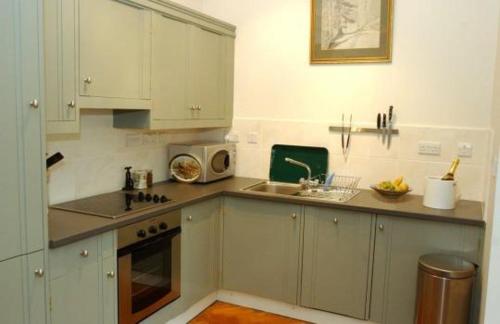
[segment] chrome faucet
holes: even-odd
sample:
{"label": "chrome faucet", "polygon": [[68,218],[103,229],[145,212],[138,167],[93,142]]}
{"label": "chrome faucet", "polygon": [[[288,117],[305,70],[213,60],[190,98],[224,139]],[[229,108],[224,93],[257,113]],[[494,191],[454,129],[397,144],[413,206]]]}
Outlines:
{"label": "chrome faucet", "polygon": [[305,189],[310,189],[310,188],[318,185],[318,181],[317,180],[313,181],[312,178],[312,172],[310,166],[302,162],[286,157],[285,162],[301,167],[305,168],[307,171],[308,175],[307,179],[300,179],[300,184],[302,184],[303,185]]}

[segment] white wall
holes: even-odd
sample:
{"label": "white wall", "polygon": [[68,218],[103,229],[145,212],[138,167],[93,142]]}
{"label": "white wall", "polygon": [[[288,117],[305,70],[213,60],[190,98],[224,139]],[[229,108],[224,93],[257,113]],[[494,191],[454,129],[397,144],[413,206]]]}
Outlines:
{"label": "white wall", "polygon": [[202,131],[144,132],[132,130],[115,129],[112,125],[113,120],[111,111],[99,110],[81,110],[81,130],[80,135],[49,136],[47,142],[49,155],[61,150],[65,158],[49,170],[48,177],[49,203],[52,204],[118,190],[124,186],[124,167],[131,166],[135,169],[152,168],[155,182],[166,180],[168,168],[167,151],[167,144],[194,140],[223,141],[223,130]]}
{"label": "white wall", "polygon": [[203,11],[237,25],[235,97],[235,117],[240,118],[291,119],[298,120],[340,120],[341,112],[352,113],[355,122],[374,122],[377,112],[383,111],[391,104],[396,107],[400,124],[421,125],[479,127],[489,127],[496,44],[497,24],[500,2],[496,0],[443,0],[395,1],[393,63],[386,64],[309,65],[310,0],[204,0]]}
{"label": "white wall", "polygon": [[[488,157],[491,136],[490,121],[497,36],[497,24],[500,2],[493,0],[483,0],[479,3],[466,0],[418,1],[395,1],[393,63],[383,64],[309,65],[310,0],[204,0],[204,12],[237,25],[235,80],[235,123],[231,132],[240,136],[238,175],[268,177],[270,148],[276,143],[324,146],[330,150],[330,169],[339,173],[363,176],[361,186],[365,187],[381,180],[404,175],[417,194],[422,194],[425,176],[444,174],[452,158],[456,157],[458,143],[465,142],[473,144],[473,158],[463,158],[458,176],[464,199],[484,200],[489,161]],[[353,124],[374,126],[377,112],[386,112],[388,105],[394,105],[401,134],[388,151],[375,136],[354,136],[352,152],[346,162],[341,154],[340,135],[328,133],[328,125],[340,123],[342,113],[353,114]],[[441,157],[417,155],[418,143],[422,140],[441,142],[442,148]],[[248,132],[256,133],[259,139],[257,144],[246,144]]]}

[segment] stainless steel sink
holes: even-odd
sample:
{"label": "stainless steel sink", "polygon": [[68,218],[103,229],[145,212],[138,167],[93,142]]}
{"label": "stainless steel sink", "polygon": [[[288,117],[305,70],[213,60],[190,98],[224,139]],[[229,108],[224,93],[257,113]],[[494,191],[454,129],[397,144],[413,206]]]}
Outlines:
{"label": "stainless steel sink", "polygon": [[343,203],[348,201],[357,195],[360,191],[356,189],[350,189],[334,187],[330,187],[324,188],[322,187],[310,189],[303,189],[300,184],[292,184],[276,182],[263,182],[243,189],[243,190],[263,193],[284,195],[300,197],[304,198],[324,200]]}
{"label": "stainless steel sink", "polygon": [[243,190],[250,191],[267,193],[287,195],[296,195],[302,190],[301,185],[295,184],[282,183],[274,182],[265,182],[261,183],[243,189]]}

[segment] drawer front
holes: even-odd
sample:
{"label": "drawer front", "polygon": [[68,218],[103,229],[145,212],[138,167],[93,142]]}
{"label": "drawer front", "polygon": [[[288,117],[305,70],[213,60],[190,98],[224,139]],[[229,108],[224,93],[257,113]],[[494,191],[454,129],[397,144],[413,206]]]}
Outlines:
{"label": "drawer front", "polygon": [[49,250],[50,278],[52,279],[57,278],[72,270],[91,263],[98,263],[98,256],[99,236],[97,236],[55,249]]}

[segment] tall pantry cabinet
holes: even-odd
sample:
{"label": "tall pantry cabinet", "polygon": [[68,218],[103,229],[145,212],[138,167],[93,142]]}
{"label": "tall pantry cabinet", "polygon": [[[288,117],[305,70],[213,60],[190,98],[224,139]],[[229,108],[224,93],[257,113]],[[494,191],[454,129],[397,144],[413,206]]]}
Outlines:
{"label": "tall pantry cabinet", "polygon": [[36,0],[1,0],[0,5],[0,91],[2,118],[0,120],[0,150],[2,154],[2,166],[0,170],[0,310],[2,323],[46,323],[46,282],[44,274],[45,254],[45,227],[44,166],[44,139],[43,134],[45,118],[42,94],[41,47],[41,2]]}

